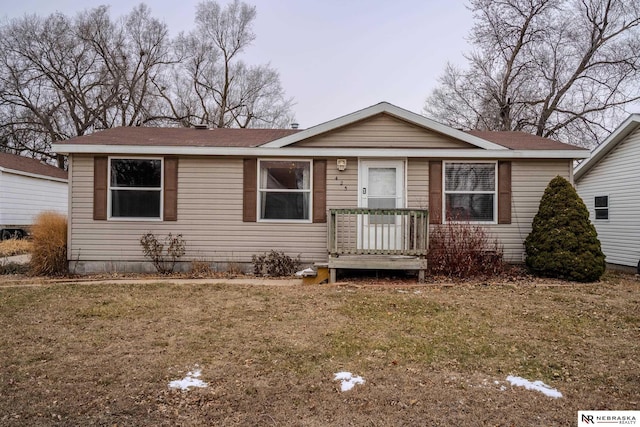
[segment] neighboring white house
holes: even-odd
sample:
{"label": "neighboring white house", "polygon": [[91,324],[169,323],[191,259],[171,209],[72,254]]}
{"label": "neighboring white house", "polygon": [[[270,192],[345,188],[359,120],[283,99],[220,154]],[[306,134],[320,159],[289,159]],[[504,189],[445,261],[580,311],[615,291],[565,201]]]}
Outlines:
{"label": "neighboring white house", "polygon": [[0,153],[0,238],[4,239],[14,235],[21,237],[31,224],[36,216],[43,211],[56,211],[66,215],[68,208],[68,189],[67,172],[56,167],[45,164],[33,159],[6,153]]}
{"label": "neighboring white house", "polygon": [[607,263],[622,266],[637,267],[640,259],[640,114],[634,114],[622,123],[608,138],[592,151],[592,155],[575,168],[574,177],[578,192],[584,201],[589,211],[591,220],[595,225]]}

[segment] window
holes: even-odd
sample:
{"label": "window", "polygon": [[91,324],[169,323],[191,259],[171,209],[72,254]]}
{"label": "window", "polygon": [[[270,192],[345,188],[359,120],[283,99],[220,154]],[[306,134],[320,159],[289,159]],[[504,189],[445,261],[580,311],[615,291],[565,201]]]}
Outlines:
{"label": "window", "polygon": [[467,163],[445,162],[444,174],[445,216],[446,220],[456,220],[478,222],[496,222],[496,205],[497,201],[496,190],[496,163]]}
{"label": "window", "polygon": [[309,221],[311,217],[311,161],[291,161],[261,160],[259,164],[259,219],[264,220],[294,220]]}
{"label": "window", "polygon": [[162,159],[139,159],[111,158],[109,168],[109,207],[110,218],[130,218],[161,219],[162,205]]}
{"label": "window", "polygon": [[595,220],[609,220],[609,203],[608,196],[595,196],[594,200],[595,214]]}

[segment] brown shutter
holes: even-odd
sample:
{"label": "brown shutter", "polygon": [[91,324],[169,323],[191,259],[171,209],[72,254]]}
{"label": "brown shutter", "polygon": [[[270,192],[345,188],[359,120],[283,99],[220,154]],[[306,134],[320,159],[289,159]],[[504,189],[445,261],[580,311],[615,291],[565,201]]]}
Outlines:
{"label": "brown shutter", "polygon": [[313,195],[313,223],[326,223],[326,160],[314,160],[313,165],[313,187],[312,191]]}
{"label": "brown shutter", "polygon": [[177,221],[177,200],[178,178],[178,157],[164,157],[164,196],[163,217],[164,221]]}
{"label": "brown shutter", "polygon": [[512,219],[511,215],[511,193],[512,181],[511,177],[512,173],[510,161],[498,161],[498,224],[511,224]]}
{"label": "brown shutter", "polygon": [[257,159],[253,158],[254,159],[244,159],[243,186],[243,222],[256,222],[257,208]]}
{"label": "brown shutter", "polygon": [[429,199],[428,203],[429,207],[429,224],[442,224],[442,161],[429,161]]}
{"label": "brown shutter", "polygon": [[93,213],[93,220],[107,220],[107,193],[108,161],[108,157],[94,157],[94,170]]}

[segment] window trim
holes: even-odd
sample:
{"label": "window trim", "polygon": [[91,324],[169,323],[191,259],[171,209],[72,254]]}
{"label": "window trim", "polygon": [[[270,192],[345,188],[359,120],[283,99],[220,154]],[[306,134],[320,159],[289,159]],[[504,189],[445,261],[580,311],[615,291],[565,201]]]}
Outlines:
{"label": "window trim", "polygon": [[[160,222],[164,220],[164,173],[165,166],[163,157],[121,156],[109,156],[107,164],[107,221],[113,221],[156,222]],[[111,183],[111,160],[159,160],[161,165],[160,187],[158,189],[155,187],[116,187],[112,188]],[[142,190],[144,191],[155,190],[159,191],[160,195],[159,217],[116,217],[112,216],[112,189],[127,190],[135,191],[136,190]]]}
{"label": "window trim", "polygon": [[[453,223],[458,223],[462,221],[452,221],[447,219],[446,211],[447,209],[447,194],[493,194],[493,219],[490,221],[467,221],[471,224],[479,224],[494,225],[498,224],[498,203],[499,193],[498,189],[499,184],[498,179],[499,179],[498,160],[444,160],[442,168],[442,224]],[[492,164],[494,167],[494,189],[492,192],[486,191],[481,192],[467,191],[446,191],[446,172],[448,164],[457,164]]]}
{"label": "window trim", "polygon": [[[314,164],[313,159],[309,158],[257,158],[256,181],[256,221],[263,223],[313,223],[313,211],[314,196],[313,192],[314,186]],[[309,162],[309,190],[276,190],[275,192],[288,192],[303,193],[308,192],[309,194],[308,219],[265,219],[261,217],[261,196],[264,191],[269,191],[274,192],[273,190],[263,189],[260,184],[261,174],[261,166],[262,162]]]}
{"label": "window trim", "polygon": [[[601,222],[608,221],[609,221],[610,201],[610,195],[608,194],[601,194],[599,195],[594,195],[594,220]],[[606,197],[606,207],[596,207],[596,198],[600,198],[601,197]],[[600,211],[606,211],[608,217],[604,218],[597,218],[597,212]]]}

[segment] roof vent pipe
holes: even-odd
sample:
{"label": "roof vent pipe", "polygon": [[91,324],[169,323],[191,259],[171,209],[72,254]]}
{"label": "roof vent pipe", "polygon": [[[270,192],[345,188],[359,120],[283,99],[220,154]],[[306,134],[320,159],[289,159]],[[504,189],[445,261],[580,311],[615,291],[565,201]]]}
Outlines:
{"label": "roof vent pipe", "polygon": [[291,123],[291,128],[293,129],[297,129],[299,128],[299,124],[294,122],[295,123]]}

